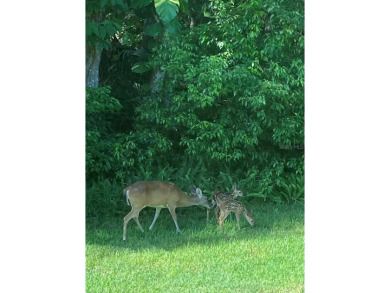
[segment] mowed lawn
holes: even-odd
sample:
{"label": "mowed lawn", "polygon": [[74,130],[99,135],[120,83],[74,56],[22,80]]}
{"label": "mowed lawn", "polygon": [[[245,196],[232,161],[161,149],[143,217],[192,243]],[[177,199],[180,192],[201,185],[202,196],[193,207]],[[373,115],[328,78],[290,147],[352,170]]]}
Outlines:
{"label": "mowed lawn", "polygon": [[259,199],[240,200],[255,214],[256,225],[252,228],[242,215],[241,220],[241,230],[237,229],[234,214],[225,220],[223,233],[219,229],[212,209],[210,221],[206,224],[206,209],[199,207],[177,208],[178,222],[183,232],[177,233],[172,219],[167,209],[163,209],[152,231],[148,229],[153,219],[155,209],[145,208],[140,214],[140,222],[146,233],[141,233],[135,222],[131,220],[128,225],[126,242],[122,240],[123,217],[97,221],[87,220],[86,235],[86,292],[92,293],[115,292],[269,292],[304,292],[304,204],[300,203],[281,205],[265,204]]}

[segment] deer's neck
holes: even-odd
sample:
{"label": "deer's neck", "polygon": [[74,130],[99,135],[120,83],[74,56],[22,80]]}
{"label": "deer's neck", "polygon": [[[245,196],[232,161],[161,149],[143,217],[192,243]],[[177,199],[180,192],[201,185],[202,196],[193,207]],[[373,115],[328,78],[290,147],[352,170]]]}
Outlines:
{"label": "deer's neck", "polygon": [[191,196],[187,194],[183,193],[183,195],[181,199],[178,203],[177,206],[180,207],[186,207],[194,205],[197,205],[199,202],[199,197],[197,196]]}

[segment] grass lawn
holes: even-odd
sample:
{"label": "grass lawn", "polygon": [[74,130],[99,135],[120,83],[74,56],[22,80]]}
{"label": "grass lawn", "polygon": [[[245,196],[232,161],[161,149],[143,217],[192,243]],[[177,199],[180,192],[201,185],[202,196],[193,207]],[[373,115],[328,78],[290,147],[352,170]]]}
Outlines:
{"label": "grass lawn", "polygon": [[86,235],[86,292],[92,293],[115,292],[242,292],[284,292],[289,293],[304,292],[304,204],[281,205],[265,204],[257,199],[240,200],[255,214],[255,226],[251,227],[243,216],[241,216],[241,230],[237,229],[234,215],[228,217],[225,221],[221,232],[214,217],[214,211],[210,212],[211,220],[206,224],[206,209],[199,207],[177,208],[178,222],[183,232],[177,233],[172,219],[167,209],[163,209],[152,231],[148,229],[153,219],[155,209],[145,208],[140,214],[140,222],[146,233],[141,233],[133,219],[128,224],[126,241],[122,241],[123,217],[101,221],[87,220]]}

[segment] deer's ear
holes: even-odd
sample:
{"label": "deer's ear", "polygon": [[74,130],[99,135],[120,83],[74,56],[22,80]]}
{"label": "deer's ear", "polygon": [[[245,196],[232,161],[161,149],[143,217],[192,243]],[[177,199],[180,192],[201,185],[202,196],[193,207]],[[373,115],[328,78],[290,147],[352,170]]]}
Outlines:
{"label": "deer's ear", "polygon": [[197,193],[195,188],[192,184],[189,188],[190,193],[194,195],[198,194]]}
{"label": "deer's ear", "polygon": [[200,188],[196,188],[196,195],[198,195],[198,197],[202,197],[203,196],[202,191]]}
{"label": "deer's ear", "polygon": [[234,183],[233,188],[233,190],[236,190],[237,189],[237,185],[238,184]]}

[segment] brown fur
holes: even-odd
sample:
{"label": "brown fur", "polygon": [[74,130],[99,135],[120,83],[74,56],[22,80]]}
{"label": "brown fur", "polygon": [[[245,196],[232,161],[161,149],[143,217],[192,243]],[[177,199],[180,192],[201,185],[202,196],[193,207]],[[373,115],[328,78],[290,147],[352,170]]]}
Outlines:
{"label": "brown fur", "polygon": [[253,226],[254,224],[254,218],[252,214],[247,211],[243,203],[240,202],[232,199],[229,199],[224,201],[220,203],[219,207],[221,211],[218,221],[220,229],[222,230],[222,224],[228,215],[232,212],[236,215],[236,218],[238,229],[240,229],[240,215],[243,214],[247,220],[250,225]]}
{"label": "brown fur", "polygon": [[[243,193],[239,188],[238,190],[237,184],[234,184],[233,188],[233,192],[229,193],[230,192],[216,191],[212,196],[212,201],[215,206],[216,203],[215,212],[215,216],[218,221],[218,213],[220,209],[219,206],[221,202],[232,199],[235,199],[240,196],[241,197],[245,196],[244,195]],[[209,219],[209,215],[210,209],[207,209],[207,222]]]}
{"label": "brown fur", "polygon": [[200,189],[197,189],[197,195],[191,196],[184,192],[173,183],[167,183],[159,181],[140,181],[131,185],[124,190],[124,195],[129,201],[132,207],[131,212],[124,217],[123,240],[126,240],[126,235],[127,223],[132,219],[134,219],[141,231],[144,231],[138,220],[139,212],[146,207],[156,207],[156,214],[150,229],[152,228],[160,212],[161,208],[168,208],[175,223],[178,233],[180,230],[177,223],[177,216],[175,210],[176,207],[186,207],[196,205],[201,205],[209,208],[210,205],[207,199],[202,193]]}

